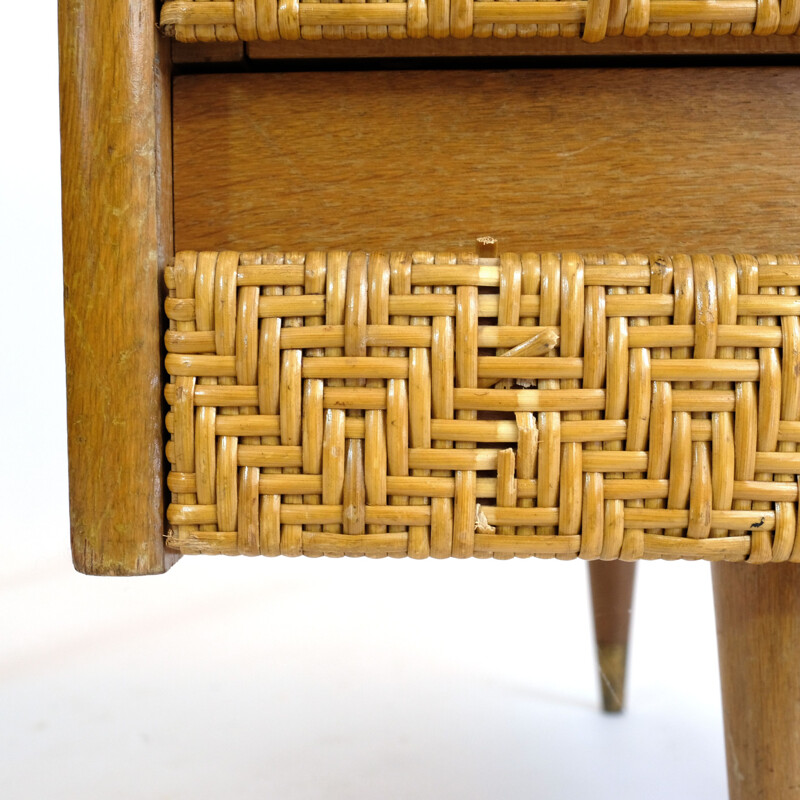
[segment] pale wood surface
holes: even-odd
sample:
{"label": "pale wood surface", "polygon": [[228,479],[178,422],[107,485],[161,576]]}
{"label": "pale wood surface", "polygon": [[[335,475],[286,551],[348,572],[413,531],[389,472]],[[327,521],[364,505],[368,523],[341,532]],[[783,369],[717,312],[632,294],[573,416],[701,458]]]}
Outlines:
{"label": "pale wood surface", "polygon": [[795,800],[800,797],[800,569],[794,564],[764,565],[713,564],[712,569],[714,586],[730,795],[731,800]]}
{"label": "pale wood surface", "polygon": [[800,247],[797,128],[800,111],[800,87],[795,69],[784,67],[755,68],[631,69],[308,73],[180,77],[175,84],[175,236],[177,249],[251,249],[274,245],[288,249],[355,248],[468,248],[482,232],[499,236],[504,250],[595,250],[599,242],[623,250],[792,252]]}
{"label": "pale wood surface", "polygon": [[59,4],[65,307],[70,504],[73,556],[77,570],[92,574],[140,574],[164,572],[176,557],[164,550],[164,494],[160,346],[160,270],[171,252],[169,47],[157,35],[154,3],[140,3],[135,14],[124,4],[90,0],[61,0]]}
{"label": "pale wood surface", "polygon": [[[284,40],[272,42],[246,42],[247,55],[254,59],[313,58],[446,57],[497,56],[576,56],[583,57],[636,55],[747,55],[793,53],[800,52],[800,36],[705,36],[666,36],[616,37],[592,43],[579,38],[552,37],[516,38],[421,39],[345,40]],[[178,49],[197,46],[176,43]],[[223,44],[215,43],[207,47],[223,48]]]}
{"label": "pale wood surface", "polygon": [[604,711],[621,712],[625,704],[626,668],[636,566],[635,562],[613,561],[594,561],[589,564],[590,580],[599,677]]}

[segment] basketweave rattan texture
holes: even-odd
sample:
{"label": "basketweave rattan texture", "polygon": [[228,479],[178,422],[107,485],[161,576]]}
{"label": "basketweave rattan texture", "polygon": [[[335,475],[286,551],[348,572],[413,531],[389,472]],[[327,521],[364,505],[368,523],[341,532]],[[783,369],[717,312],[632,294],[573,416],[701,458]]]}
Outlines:
{"label": "basketweave rattan texture", "polygon": [[620,35],[631,37],[667,35],[676,36],[796,34],[800,23],[800,0],[545,0],[538,2],[505,2],[501,0],[437,0],[322,2],[318,0],[237,0],[233,2],[198,0],[169,0],[162,6],[161,23],[164,32],[184,42],[350,39],[477,37],[581,37],[589,43]]}
{"label": "basketweave rattan texture", "polygon": [[751,562],[800,561],[797,508],[800,467],[800,260],[792,256],[504,254],[498,259],[480,259],[474,254],[327,252],[271,253],[181,252],[167,272],[167,396],[171,492],[169,545],[186,553],[475,557],[535,556],[585,559],[700,558]]}

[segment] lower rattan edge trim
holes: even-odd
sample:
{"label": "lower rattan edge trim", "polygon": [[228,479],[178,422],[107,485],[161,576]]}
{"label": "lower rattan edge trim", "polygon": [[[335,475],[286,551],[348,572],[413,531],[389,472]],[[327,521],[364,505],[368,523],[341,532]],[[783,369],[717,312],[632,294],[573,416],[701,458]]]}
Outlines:
{"label": "lower rattan edge trim", "polygon": [[[409,533],[350,535],[313,532],[301,530],[291,543],[281,544],[279,537],[263,546],[260,554],[268,556],[295,556],[404,557],[409,556]],[[604,559],[625,561],[666,559],[744,561],[751,552],[750,536],[727,537],[723,539],[689,540],[685,538],[635,532],[622,537],[619,554]],[[527,537],[490,534],[475,534],[472,558],[504,557],[530,557],[570,559],[581,557],[581,535],[534,535]],[[198,532],[181,537],[171,533],[167,540],[167,545],[187,554],[213,554],[238,555],[237,531],[205,534]]]}

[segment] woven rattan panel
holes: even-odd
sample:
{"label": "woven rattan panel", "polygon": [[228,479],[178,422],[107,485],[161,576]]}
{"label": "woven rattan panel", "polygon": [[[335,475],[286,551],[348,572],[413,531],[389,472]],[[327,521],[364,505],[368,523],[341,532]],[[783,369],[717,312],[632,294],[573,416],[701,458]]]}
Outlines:
{"label": "woven rattan panel", "polygon": [[796,256],[685,256],[505,254],[498,259],[480,259],[474,254],[326,252],[300,253],[182,252],[167,273],[169,445],[169,545],[187,553],[468,557],[697,558],[758,561],[800,561],[797,508],[800,467],[800,262]]}
{"label": "woven rattan panel", "polygon": [[444,37],[580,37],[592,43],[613,36],[639,37],[665,35],[678,36],[795,34],[800,24],[800,0],[546,0],[542,2],[505,2],[494,0],[409,0],[405,2],[321,2],[317,0],[296,0],[287,3],[276,0],[239,0],[235,2],[170,0],[162,7],[161,24],[165,32],[184,42],[279,40],[360,39]]}

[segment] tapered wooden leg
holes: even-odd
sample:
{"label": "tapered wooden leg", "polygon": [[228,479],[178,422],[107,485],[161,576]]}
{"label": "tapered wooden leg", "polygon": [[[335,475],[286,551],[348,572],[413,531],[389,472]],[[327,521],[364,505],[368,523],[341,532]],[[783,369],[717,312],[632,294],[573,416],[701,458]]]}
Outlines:
{"label": "tapered wooden leg", "polygon": [[730,800],[798,800],[800,796],[800,564],[753,565],[716,563],[712,565],[726,743]]}
{"label": "tapered wooden leg", "polygon": [[636,563],[617,561],[592,561],[589,567],[600,682],[604,710],[608,712],[619,712],[623,709],[630,620],[632,611],[632,598]]}

